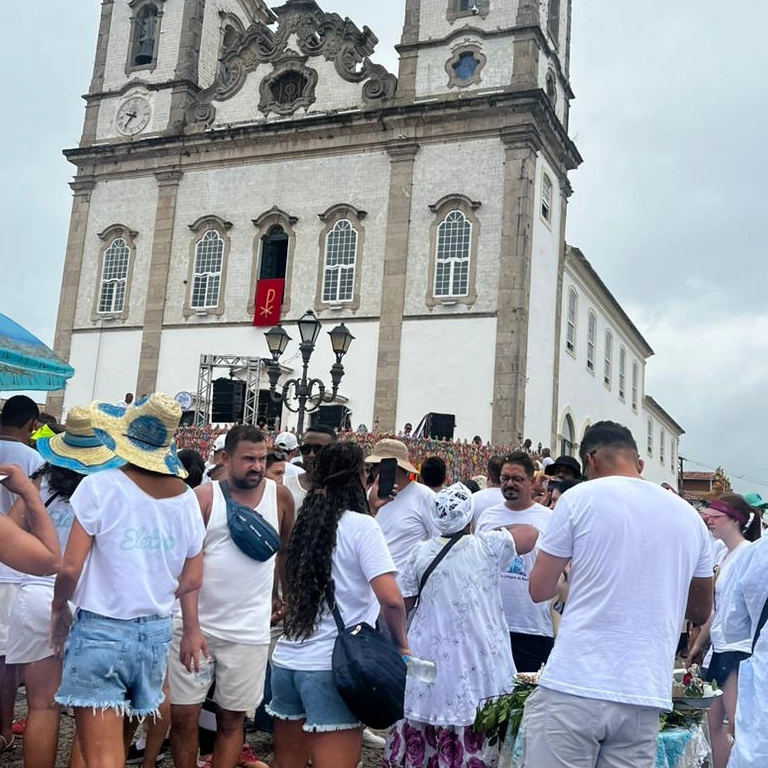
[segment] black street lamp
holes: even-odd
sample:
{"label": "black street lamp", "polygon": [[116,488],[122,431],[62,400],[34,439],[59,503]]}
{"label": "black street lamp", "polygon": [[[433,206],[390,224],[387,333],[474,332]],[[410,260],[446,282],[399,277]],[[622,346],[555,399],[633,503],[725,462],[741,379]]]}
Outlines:
{"label": "black street lamp", "polygon": [[[305,413],[316,411],[322,404],[331,402],[335,399],[344,371],[342,361],[354,338],[343,322],[329,332],[332,348],[336,358],[330,372],[332,386],[330,393],[321,379],[308,378],[308,365],[322,327],[320,321],[310,309],[298,321],[303,368],[301,377],[288,380],[283,384],[281,392],[277,391],[280,372],[279,358],[285,351],[291,339],[281,325],[277,325],[264,334],[273,359],[267,363],[267,371],[270,385],[270,396],[273,402],[281,403],[291,411],[298,414],[297,432],[300,436],[303,432]],[[308,405],[309,399],[315,399],[314,403]],[[297,406],[292,405],[292,400],[297,401]]]}

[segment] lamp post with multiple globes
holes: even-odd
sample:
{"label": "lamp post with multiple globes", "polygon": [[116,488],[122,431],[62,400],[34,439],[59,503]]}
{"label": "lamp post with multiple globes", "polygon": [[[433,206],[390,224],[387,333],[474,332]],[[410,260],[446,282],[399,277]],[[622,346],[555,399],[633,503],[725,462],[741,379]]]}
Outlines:
{"label": "lamp post with multiple globes", "polygon": [[317,410],[321,405],[330,403],[336,398],[340,382],[345,372],[341,361],[347,352],[354,338],[343,322],[329,332],[332,348],[337,360],[331,367],[331,390],[329,391],[323,381],[317,378],[310,378],[308,374],[309,363],[322,327],[321,322],[310,309],[297,321],[300,338],[300,349],[303,365],[301,377],[288,379],[278,391],[278,382],[281,372],[279,361],[291,338],[280,324],[270,329],[265,336],[272,359],[266,366],[270,385],[270,397],[274,402],[281,403],[291,411],[298,414],[297,431],[299,435],[303,434],[305,414]]}

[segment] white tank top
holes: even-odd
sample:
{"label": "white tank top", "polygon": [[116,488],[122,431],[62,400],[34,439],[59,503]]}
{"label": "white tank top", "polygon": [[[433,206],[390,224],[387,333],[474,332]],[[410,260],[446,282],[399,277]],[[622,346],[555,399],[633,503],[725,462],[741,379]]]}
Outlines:
{"label": "white tank top", "polygon": [[[232,541],[227,524],[226,503],[217,480],[212,485],[213,495],[211,513],[204,542],[204,561],[203,582],[199,597],[199,623],[202,631],[219,639],[246,645],[268,644],[270,640],[270,625],[275,556],[263,563],[247,557]],[[278,531],[277,498],[276,483],[264,477],[265,486],[261,501],[256,509]]]}

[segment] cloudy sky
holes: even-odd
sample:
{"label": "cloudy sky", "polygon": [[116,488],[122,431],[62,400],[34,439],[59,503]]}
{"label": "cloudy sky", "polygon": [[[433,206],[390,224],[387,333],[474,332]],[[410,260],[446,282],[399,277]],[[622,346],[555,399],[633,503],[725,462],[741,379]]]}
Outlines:
{"label": "cloudy sky", "polygon": [[[635,1],[573,0],[571,83],[576,94],[571,113],[571,132],[586,162],[570,177],[575,191],[569,207],[568,241],[581,248],[657,352],[648,365],[647,389],[687,431],[681,448],[689,470],[725,467],[739,491],[759,491],[768,499],[768,469],[762,455],[768,419],[762,398],[768,377],[768,275],[760,233],[768,217],[768,157],[762,140],[768,115],[768,72],[762,47],[749,31],[768,27],[768,3],[749,3],[749,14],[729,13],[717,0]],[[82,127],[83,101],[91,75],[100,5],[96,0],[61,3],[21,3],[14,9],[14,35],[6,35],[0,53],[5,99],[0,135],[3,148],[0,200],[6,223],[1,252],[0,309],[50,343],[53,335],[71,199],[67,185],[72,173],[60,150],[77,145]],[[395,0],[385,3],[356,0],[321,0],[320,5],[371,27],[381,39],[376,59],[396,72],[395,45],[403,25]]]}

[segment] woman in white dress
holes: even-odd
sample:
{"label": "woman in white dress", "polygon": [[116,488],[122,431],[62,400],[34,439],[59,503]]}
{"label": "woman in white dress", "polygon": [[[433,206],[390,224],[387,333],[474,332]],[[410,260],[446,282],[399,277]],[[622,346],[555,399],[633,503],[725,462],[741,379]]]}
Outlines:
{"label": "woman in white dress", "polygon": [[537,533],[529,525],[472,535],[470,531],[473,514],[471,493],[463,484],[458,483],[436,494],[433,521],[442,535],[419,544],[401,578],[407,605],[414,603],[424,574],[432,562],[452,538],[456,541],[424,583],[409,631],[410,646],[415,657],[434,662],[437,668],[436,681],[428,683],[409,675],[406,686],[405,717],[390,730],[384,756],[384,768],[492,768],[498,764],[500,745],[490,746],[485,736],[472,728],[478,706],[483,700],[511,691],[515,670],[499,589],[500,575],[517,554],[525,554],[533,548]]}
{"label": "woman in white dress", "polygon": [[713,768],[725,768],[729,758],[734,731],[739,666],[751,653],[751,637],[728,643],[723,632],[723,618],[728,609],[734,584],[735,566],[749,548],[751,541],[759,538],[761,523],[759,518],[740,495],[727,492],[708,504],[702,515],[714,538],[723,542],[726,548],[716,560],[714,609],[709,621],[705,624],[689,652],[689,661],[696,661],[711,639],[711,656],[705,664],[706,670],[704,677],[708,682],[716,682],[724,695],[715,701],[707,712],[712,746]]}

